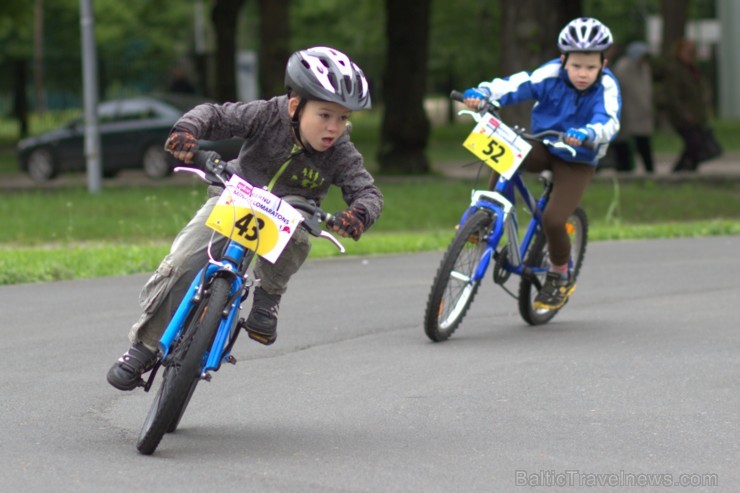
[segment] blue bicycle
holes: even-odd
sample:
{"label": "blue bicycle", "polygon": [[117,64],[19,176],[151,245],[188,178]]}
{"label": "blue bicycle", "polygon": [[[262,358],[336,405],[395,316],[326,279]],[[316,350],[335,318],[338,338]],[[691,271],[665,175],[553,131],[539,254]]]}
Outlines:
{"label": "blue bicycle", "polygon": [[[137,448],[141,454],[150,455],[155,451],[165,433],[175,432],[198,383],[202,380],[211,381],[211,372],[219,370],[222,362],[237,363],[231,352],[244,321],[239,316],[242,303],[247,299],[250,289],[256,282],[247,271],[256,253],[265,256],[279,254],[281,243],[287,242],[291,229],[300,225],[312,235],[331,240],[342,253],[345,249],[333,236],[320,226],[332,217],[314,203],[298,197],[280,199],[261,189],[253,187],[233,173],[216,153],[199,151],[193,162],[204,167],[206,171],[193,168],[176,168],[175,171],[186,171],[197,175],[206,182],[225,186],[225,192],[212,214],[214,231],[222,231],[229,239],[220,255],[211,256],[210,260],[195,277],[159,342],[160,359],[153,369],[145,385],[145,390],[149,391],[159,368],[164,367],[162,380],[138,438]],[[271,226],[270,212],[282,219],[293,216],[294,221]],[[237,207],[239,197],[249,201],[251,196],[258,196],[257,200],[247,203],[246,209]],[[297,210],[305,211],[310,217],[305,218]],[[270,253],[260,253],[267,249]]]}
{"label": "blue bicycle", "polygon": [[[487,102],[476,112],[464,110],[459,113],[471,115],[478,124],[467,141],[472,143],[469,149],[479,148],[478,156],[483,158],[490,164],[502,164],[510,168],[501,175],[493,190],[473,190],[471,203],[458,224],[456,233],[443,257],[432,285],[425,311],[424,322],[425,333],[433,342],[445,341],[455,332],[466,314],[489,267],[493,263],[493,281],[518,301],[520,315],[528,324],[535,325],[548,323],[560,310],[538,309],[532,305],[542,285],[549,266],[546,240],[541,224],[542,212],[546,207],[553,187],[552,173],[546,170],[538,176],[545,188],[538,200],[529,191],[519,171],[516,156],[525,139],[538,140],[547,145],[574,150],[562,141],[563,133],[553,131],[530,134],[519,128],[508,129],[498,116],[498,108]],[[577,279],[583,263],[587,243],[588,221],[585,211],[579,206],[569,217],[566,226],[572,245],[569,266],[573,279]],[[517,191],[531,218],[524,234],[520,239],[516,197]],[[513,274],[519,278],[518,295],[509,289],[506,284]],[[462,102],[462,93],[453,90],[450,98]],[[503,129],[511,130],[514,139],[505,139]]]}

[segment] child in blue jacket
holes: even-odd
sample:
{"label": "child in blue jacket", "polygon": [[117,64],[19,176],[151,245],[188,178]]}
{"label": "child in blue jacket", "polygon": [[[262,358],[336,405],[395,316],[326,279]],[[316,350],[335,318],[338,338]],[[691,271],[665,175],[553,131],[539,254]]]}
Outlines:
{"label": "child in blue jacket", "polygon": [[[543,214],[543,227],[547,242],[551,266],[544,285],[534,302],[535,308],[556,309],[562,307],[575,289],[568,267],[572,246],[565,227],[568,218],[577,207],[587,186],[595,173],[599,161],[605,154],[609,143],[618,133],[621,107],[621,96],[616,78],[606,67],[605,53],[614,42],[609,28],[594,18],[577,18],[566,25],[559,35],[558,44],[561,56],[546,63],[531,73],[521,72],[505,78],[497,78],[465,91],[464,100],[469,107],[477,108],[482,99],[505,106],[528,100],[536,100],[531,115],[531,133],[547,130],[557,130],[565,133],[564,141],[575,148],[577,154],[573,157],[567,150],[549,147],[539,142],[531,142],[533,149],[522,164],[522,169],[532,172],[552,170],[554,186],[550,201]],[[585,141],[593,143],[593,150],[582,146]]]}

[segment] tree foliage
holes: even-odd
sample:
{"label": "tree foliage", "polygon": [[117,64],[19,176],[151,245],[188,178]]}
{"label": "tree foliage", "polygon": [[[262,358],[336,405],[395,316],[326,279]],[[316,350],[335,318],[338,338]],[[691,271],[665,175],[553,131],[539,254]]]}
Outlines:
{"label": "tree foliage", "polygon": [[[448,96],[450,89],[465,89],[486,80],[520,70],[530,70],[554,55],[557,32],[567,20],[580,14],[597,17],[610,26],[620,46],[645,37],[646,18],[679,6],[681,11],[666,17],[670,33],[682,32],[686,19],[714,15],[714,0],[547,0],[498,0],[427,0],[409,1],[385,0],[201,0],[206,14],[208,46],[206,55],[194,54],[194,2],[169,0],[94,0],[101,97],[125,96],[166,89],[172,66],[186,62],[205,94],[219,100],[235,99],[234,51],[249,48],[259,53],[260,97],[269,97],[282,91],[283,68],[291,51],[315,45],[331,45],[348,53],[364,70],[369,79],[375,108],[383,111],[381,161],[390,169],[424,173],[427,168],[422,154],[429,134],[423,111],[423,99],[432,95]],[[43,47],[43,79],[49,107],[79,106],[82,99],[79,0],[43,0],[44,14]],[[20,86],[33,85],[34,27],[34,0],[4,0],[0,18],[0,110],[24,99],[10,96]]]}

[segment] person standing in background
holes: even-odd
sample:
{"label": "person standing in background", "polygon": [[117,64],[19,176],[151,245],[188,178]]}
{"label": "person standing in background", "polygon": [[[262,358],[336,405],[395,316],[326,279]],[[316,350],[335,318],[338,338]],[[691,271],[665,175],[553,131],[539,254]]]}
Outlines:
{"label": "person standing in background", "polygon": [[177,66],[172,69],[172,78],[170,83],[169,90],[171,93],[192,94],[196,92],[195,88],[188,79],[185,71],[181,66]]}
{"label": "person standing in background", "polygon": [[665,82],[666,109],[670,123],[683,141],[684,148],[673,168],[673,172],[695,172],[700,162],[706,159],[705,153],[707,132],[712,133],[708,125],[710,118],[710,93],[708,83],[701,74],[695,62],[696,58],[696,50],[694,42],[686,38],[681,38],[673,45],[672,58],[668,61]]}
{"label": "person standing in background", "polygon": [[654,173],[654,162],[651,141],[655,126],[654,119],[653,88],[653,81],[647,45],[643,42],[637,41],[629,44],[625,51],[625,55],[620,58],[613,69],[620,85],[622,96],[622,109],[620,127],[620,131],[613,145],[616,159],[616,170],[620,172],[631,172],[634,168],[634,162],[633,143],[641,159],[646,172],[650,174]]}

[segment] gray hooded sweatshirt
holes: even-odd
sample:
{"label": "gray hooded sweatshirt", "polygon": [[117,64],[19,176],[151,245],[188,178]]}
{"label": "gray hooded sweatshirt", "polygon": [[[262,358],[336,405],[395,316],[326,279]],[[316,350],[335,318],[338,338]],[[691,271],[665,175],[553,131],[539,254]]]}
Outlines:
{"label": "gray hooded sweatshirt", "polygon": [[[175,124],[175,128],[190,131],[197,139],[218,140],[237,137],[245,139],[237,159],[241,176],[252,184],[260,187],[269,186],[272,193],[278,196],[296,195],[315,200],[319,205],[326,195],[331,184],[341,189],[344,200],[350,207],[360,205],[367,210],[366,228],[373,224],[380,215],[383,205],[383,197],[364,165],[363,157],[354,146],[345,132],[330,149],[323,152],[307,151],[295,145],[288,108],[288,96],[280,96],[267,100],[259,100],[246,103],[202,104],[189,111]],[[220,189],[212,186],[208,194],[212,196],[220,193]]]}

